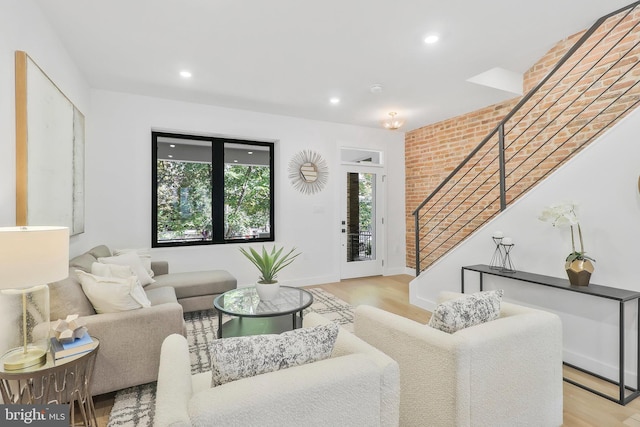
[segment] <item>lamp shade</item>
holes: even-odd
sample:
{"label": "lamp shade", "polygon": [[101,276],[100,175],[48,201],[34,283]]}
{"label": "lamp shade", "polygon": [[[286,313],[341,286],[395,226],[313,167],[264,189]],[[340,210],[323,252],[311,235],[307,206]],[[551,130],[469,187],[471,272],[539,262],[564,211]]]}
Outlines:
{"label": "lamp shade", "polygon": [[68,274],[69,244],[69,231],[67,227],[32,226],[22,226],[18,227],[0,227],[0,289],[10,289],[30,287],[45,284],[66,278]]}

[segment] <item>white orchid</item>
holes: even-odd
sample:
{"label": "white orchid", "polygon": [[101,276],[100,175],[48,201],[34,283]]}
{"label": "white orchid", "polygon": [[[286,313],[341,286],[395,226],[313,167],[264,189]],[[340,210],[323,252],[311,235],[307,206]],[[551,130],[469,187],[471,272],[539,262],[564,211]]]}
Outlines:
{"label": "white orchid", "polygon": [[[538,219],[545,222],[551,222],[554,227],[564,227],[569,226],[570,228],[572,243],[572,253],[567,257],[567,261],[571,262],[577,259],[579,260],[588,259],[594,261],[595,260],[585,255],[582,232],[577,214],[577,205],[573,203],[560,204],[552,205],[544,209],[539,216]],[[580,242],[580,251],[576,251],[575,247],[574,230],[574,225],[577,229]]]}
{"label": "white orchid", "polygon": [[572,203],[566,203],[564,204],[558,204],[549,206],[542,211],[539,217],[540,220],[546,222],[551,222],[554,227],[565,227],[567,226],[580,225],[577,216],[577,206]]}

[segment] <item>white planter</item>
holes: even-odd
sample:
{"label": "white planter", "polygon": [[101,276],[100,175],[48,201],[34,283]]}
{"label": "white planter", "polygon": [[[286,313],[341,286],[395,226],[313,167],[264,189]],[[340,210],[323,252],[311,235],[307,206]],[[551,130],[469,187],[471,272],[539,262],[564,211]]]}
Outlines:
{"label": "white planter", "polygon": [[278,295],[280,285],[277,283],[270,284],[256,283],[255,286],[257,292],[259,296],[261,301],[270,301],[274,299]]}

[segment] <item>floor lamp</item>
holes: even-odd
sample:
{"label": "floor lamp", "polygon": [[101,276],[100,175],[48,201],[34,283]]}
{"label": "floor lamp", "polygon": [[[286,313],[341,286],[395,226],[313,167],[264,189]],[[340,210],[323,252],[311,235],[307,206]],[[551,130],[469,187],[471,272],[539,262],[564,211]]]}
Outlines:
{"label": "floor lamp", "polygon": [[49,345],[49,289],[47,284],[68,277],[69,241],[69,231],[67,227],[25,226],[23,227],[0,227],[0,309],[3,321],[2,327],[3,331],[0,345],[5,352],[0,357],[4,370],[17,370],[45,364]]}

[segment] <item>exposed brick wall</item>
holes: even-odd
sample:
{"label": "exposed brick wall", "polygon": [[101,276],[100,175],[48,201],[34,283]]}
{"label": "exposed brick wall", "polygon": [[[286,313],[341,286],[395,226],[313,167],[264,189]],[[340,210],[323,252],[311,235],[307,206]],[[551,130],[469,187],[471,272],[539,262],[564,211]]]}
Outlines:
{"label": "exposed brick wall", "polygon": [[[636,68],[640,58],[640,29],[634,28],[640,21],[640,11],[635,11],[628,16],[621,14],[607,21],[505,125],[505,142],[507,205],[516,199],[634,108],[640,99],[640,67]],[[405,138],[406,177],[407,265],[415,268],[415,219],[412,212],[462,161],[497,125],[522,98],[514,99],[408,132]],[[499,212],[497,133],[430,203],[421,210],[421,269],[425,268]],[[537,85],[584,33],[579,33],[560,42],[525,73],[523,82],[525,93]]]}

